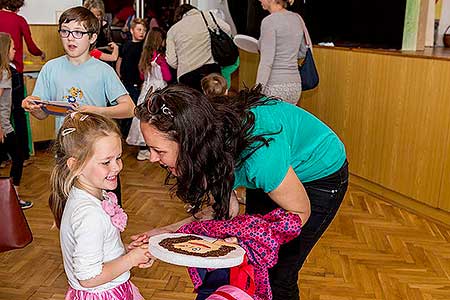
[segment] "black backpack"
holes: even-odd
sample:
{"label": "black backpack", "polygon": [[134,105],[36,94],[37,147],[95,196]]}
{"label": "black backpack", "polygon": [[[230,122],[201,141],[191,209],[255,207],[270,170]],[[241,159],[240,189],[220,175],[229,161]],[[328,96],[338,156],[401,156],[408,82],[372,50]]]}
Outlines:
{"label": "black backpack", "polygon": [[207,21],[204,16],[203,12],[201,12],[203,19],[208,30],[210,35],[212,55],[215,61],[221,66],[226,66],[233,65],[236,61],[239,55],[239,52],[237,47],[234,43],[231,37],[224,32],[219,26],[211,12],[209,13],[217,27],[217,29],[213,29],[209,26]]}

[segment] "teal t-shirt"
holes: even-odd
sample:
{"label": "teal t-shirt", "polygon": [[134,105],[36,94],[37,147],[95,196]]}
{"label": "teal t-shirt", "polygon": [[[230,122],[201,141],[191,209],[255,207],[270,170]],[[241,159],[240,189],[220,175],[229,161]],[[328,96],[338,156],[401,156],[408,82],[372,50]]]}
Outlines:
{"label": "teal t-shirt", "polygon": [[[81,105],[89,105],[101,107],[117,104],[116,99],[128,93],[114,70],[111,66],[97,59],[92,58],[80,65],[75,65],[71,63],[65,55],[49,61],[45,64],[40,72],[33,92],[33,96],[39,96],[42,100],[75,102]],[[56,132],[61,126],[63,121],[63,117],[56,117]]]}
{"label": "teal t-shirt", "polygon": [[[243,165],[235,170],[235,178],[234,187],[260,188],[267,192],[271,192],[279,186],[286,175],[291,165],[301,182],[308,182],[328,176],[340,169],[346,159],[345,147],[336,134],[326,125],[312,114],[294,105],[280,101],[274,101],[270,104],[258,106],[251,109],[255,116],[255,127],[252,135],[276,133],[272,135],[267,135],[266,139],[272,138],[268,146],[262,146],[245,161]],[[240,156],[244,157],[250,150],[246,150]]]}

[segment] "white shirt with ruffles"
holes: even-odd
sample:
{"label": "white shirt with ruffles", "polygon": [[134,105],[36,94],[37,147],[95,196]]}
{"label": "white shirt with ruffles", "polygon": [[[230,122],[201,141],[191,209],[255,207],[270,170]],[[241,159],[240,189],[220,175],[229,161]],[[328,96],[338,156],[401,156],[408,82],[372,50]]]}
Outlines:
{"label": "white shirt with ruffles", "polygon": [[110,218],[103,209],[100,200],[83,190],[73,187],[69,195],[62,218],[60,229],[60,238],[65,272],[71,287],[78,290],[83,290],[93,292],[99,292],[111,289],[127,281],[130,277],[130,272],[128,271],[109,282],[94,288],[85,288],[80,285],[79,280],[85,280],[93,278],[102,273],[103,263],[111,261],[125,254],[125,249],[121,239],[120,232],[111,222]]}

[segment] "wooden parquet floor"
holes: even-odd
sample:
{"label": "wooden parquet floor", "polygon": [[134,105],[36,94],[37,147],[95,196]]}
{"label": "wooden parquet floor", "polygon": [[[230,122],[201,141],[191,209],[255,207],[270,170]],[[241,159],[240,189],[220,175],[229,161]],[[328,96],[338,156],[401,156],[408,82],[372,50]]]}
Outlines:
{"label": "wooden parquet floor", "polygon": [[[299,284],[302,300],[410,300],[450,300],[450,226],[446,226],[396,207],[351,185],[337,217],[311,253],[300,274]],[[52,217],[47,205],[47,199],[49,192],[48,181],[53,159],[50,153],[41,150],[36,156],[33,164],[25,168],[21,192],[22,198],[34,200],[34,207],[25,212],[34,236],[34,242],[23,249],[0,254],[0,299],[63,300],[67,285],[60,252],[57,230],[51,229]],[[129,215],[129,224],[123,236],[124,243],[129,241],[129,236],[153,227],[165,225],[179,220],[186,216],[181,201],[170,198],[167,187],[163,185],[164,171],[158,167],[147,162],[135,161],[136,148],[126,148],[124,158],[124,170],[121,175],[124,203],[124,207]],[[133,269],[132,279],[147,300],[190,300],[196,298],[185,268],[174,266],[157,261],[151,269]],[[1,175],[8,174],[4,168]]]}

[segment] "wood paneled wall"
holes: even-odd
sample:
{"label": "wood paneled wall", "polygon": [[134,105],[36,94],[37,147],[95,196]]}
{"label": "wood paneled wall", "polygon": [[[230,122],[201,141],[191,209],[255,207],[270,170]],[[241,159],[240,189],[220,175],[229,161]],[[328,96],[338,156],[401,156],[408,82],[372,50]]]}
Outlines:
{"label": "wood paneled wall", "polygon": [[[421,207],[437,208],[444,217],[440,219],[449,221],[450,202],[450,61],[400,56],[364,51],[353,51],[346,49],[314,48],[314,56],[320,75],[320,83],[317,89],[303,93],[300,105],[317,116],[331,127],[345,143],[350,165],[350,173],[378,187],[376,193],[383,189],[402,197],[426,205]],[[256,74],[253,55],[248,64],[242,60],[240,80],[251,81],[251,67]]]}
{"label": "wood paneled wall", "polygon": [[[46,53],[46,61],[60,56],[64,54],[64,52],[58,32],[58,25],[30,25],[33,40],[34,40],[38,47]],[[33,117],[30,117],[32,136],[32,141],[35,142],[50,140],[55,139],[55,120],[53,116],[50,116],[43,120],[39,120]],[[42,63],[39,57],[32,56],[27,50],[24,44],[24,52],[26,56],[25,60],[37,63],[30,69],[39,70]],[[25,82],[28,96],[32,93],[36,79],[25,75]],[[27,70],[27,65],[25,65],[25,70]]]}
{"label": "wood paneled wall", "polygon": [[245,86],[250,87],[255,84],[258,65],[259,63],[259,55],[254,54],[244,51],[240,50],[240,56],[239,77],[239,88],[241,89]]}
{"label": "wood paneled wall", "polygon": [[[64,52],[58,32],[58,25],[30,25],[32,37],[38,47],[46,53],[46,60],[48,60],[60,56],[64,54]],[[24,53],[27,55],[26,60],[33,61],[39,61],[41,58],[32,56],[27,50],[25,43],[24,44]]]}
{"label": "wood paneled wall", "polygon": [[[50,115],[45,120],[40,120],[34,117],[30,113],[30,123],[32,135],[32,141],[35,142],[46,141],[55,139],[55,117]],[[25,84],[27,91],[27,95],[31,95],[35,85],[36,79],[25,75],[24,78]]]}

